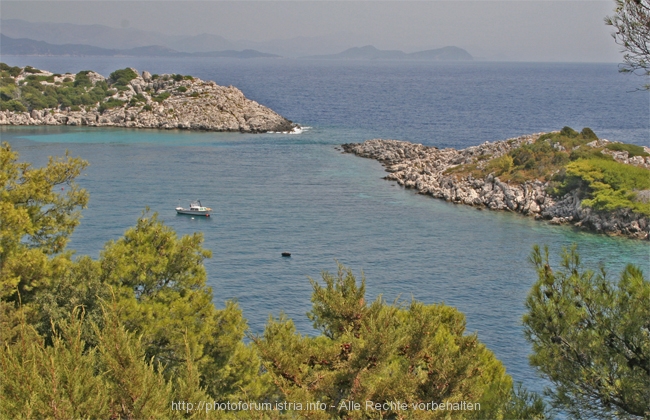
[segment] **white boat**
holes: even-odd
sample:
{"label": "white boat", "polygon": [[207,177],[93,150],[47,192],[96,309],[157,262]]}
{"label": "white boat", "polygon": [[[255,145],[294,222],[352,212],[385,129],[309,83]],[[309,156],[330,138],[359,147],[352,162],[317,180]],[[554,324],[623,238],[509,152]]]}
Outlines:
{"label": "white boat", "polygon": [[176,208],[177,214],[181,214],[210,217],[211,208],[202,206],[201,202],[197,200],[196,202],[191,202],[189,208],[178,207]]}

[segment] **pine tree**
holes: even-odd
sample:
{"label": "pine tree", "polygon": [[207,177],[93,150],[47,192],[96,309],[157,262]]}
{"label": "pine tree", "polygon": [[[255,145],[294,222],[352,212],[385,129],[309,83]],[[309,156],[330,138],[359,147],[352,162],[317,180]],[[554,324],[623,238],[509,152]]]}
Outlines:
{"label": "pine tree", "polygon": [[560,270],[553,270],[549,264],[548,247],[543,252],[536,246],[531,256],[539,277],[527,299],[528,312],[524,318],[525,334],[534,347],[530,362],[555,386],[547,391],[554,406],[566,411],[574,418],[638,418],[650,416],[650,307],[650,284],[638,268],[630,265],[622,272],[617,286],[609,281],[604,270],[597,273],[583,268],[575,247],[563,251]]}
{"label": "pine tree", "polygon": [[18,163],[18,153],[13,152],[8,142],[0,145],[0,299],[17,301],[19,292],[23,302],[28,301],[34,290],[40,287],[46,287],[69,262],[69,254],[62,254],[69,236],[79,222],[79,209],[87,206],[88,196],[85,190],[79,188],[74,181],[87,164],[79,158],[72,158],[68,154],[63,158],[50,158],[48,165],[42,168],[32,168],[29,163]]}
{"label": "pine tree", "polygon": [[[412,404],[473,402],[481,405],[481,411],[463,411],[456,414],[464,418],[501,418],[511,397],[512,383],[503,366],[475,335],[465,335],[465,318],[456,309],[443,305],[427,305],[414,301],[406,307],[396,302],[389,304],[380,298],[369,304],[365,301],[365,279],[358,286],[352,271],[339,267],[338,276],[323,273],[324,287],[312,280],[314,291],[312,296],[313,308],[308,315],[322,335],[314,337],[299,335],[292,321],[283,316],[269,320],[263,335],[254,338],[264,366],[270,373],[284,400],[303,403],[303,409],[310,403],[323,402],[325,410],[315,409],[301,412],[310,418],[445,418],[449,411],[414,410]],[[408,411],[391,408],[376,410],[351,410],[348,401],[381,403],[399,401],[408,404]]]}
{"label": "pine tree", "polygon": [[147,355],[164,367],[166,377],[173,377],[178,369],[185,369],[184,365],[187,361],[186,349],[190,348],[198,370],[201,374],[202,384],[216,401],[247,396],[254,398],[265,392],[259,377],[259,360],[250,347],[241,342],[248,327],[239,307],[233,303],[228,303],[224,309],[218,311],[213,304],[212,290],[206,284],[206,273],[202,261],[210,256],[210,252],[202,248],[202,235],[198,233],[177,238],[173,230],[159,221],[156,214],[151,215],[145,214],[138,221],[135,227],[127,231],[122,239],[107,244],[98,261],[100,283],[113,288],[116,296],[116,312],[128,330],[140,333]]}

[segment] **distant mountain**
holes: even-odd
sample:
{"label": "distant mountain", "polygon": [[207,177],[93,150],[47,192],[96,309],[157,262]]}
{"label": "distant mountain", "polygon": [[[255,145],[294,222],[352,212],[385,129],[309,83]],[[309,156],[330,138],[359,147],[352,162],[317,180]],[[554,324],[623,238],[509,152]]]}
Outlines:
{"label": "distant mountain", "polygon": [[463,49],[453,46],[410,53],[406,53],[399,50],[380,50],[369,44],[368,46],[351,48],[337,54],[308,56],[303,58],[318,59],[337,59],[360,60],[435,60],[439,61],[456,60],[473,60],[473,58],[468,52]]}
{"label": "distant mountain", "polygon": [[5,55],[41,55],[64,56],[136,56],[165,57],[214,57],[247,58],[265,58],[280,57],[277,55],[264,53],[254,50],[248,49],[241,51],[230,50],[187,53],[174,50],[170,48],[158,45],[153,45],[124,49],[110,49],[80,44],[70,44],[56,45],[25,38],[15,39],[0,33],[0,52]]}
{"label": "distant mountain", "polygon": [[[373,43],[372,39],[366,36],[349,32],[338,32],[322,36],[304,37],[296,37],[285,39],[271,39],[262,41],[240,40],[231,40],[215,34],[183,35],[172,35],[133,28],[117,28],[101,25],[85,25],[65,23],[41,22],[30,22],[18,19],[0,19],[0,28],[3,35],[16,39],[26,38],[32,40],[43,41],[53,45],[77,44],[82,40],[85,45],[114,50],[127,50],[155,45],[163,46],[179,52],[194,53],[207,53],[215,51],[231,51],[254,50],[286,57],[301,57],[319,54],[333,54],[343,50],[354,44],[360,45]],[[417,49],[427,48],[418,45]],[[356,40],[353,44],[352,39]]]}
{"label": "distant mountain", "polygon": [[[2,34],[14,38],[26,38],[58,45],[67,44],[77,44],[81,39],[87,45],[108,49],[128,49],[156,45],[164,45],[172,48],[176,48],[171,41],[176,38],[181,38],[130,28],[114,28],[102,25],[82,25],[66,23],[38,22],[32,22],[16,19],[2,19],[1,24]],[[234,46],[226,43],[228,45],[219,45],[208,50],[234,49]]]}
{"label": "distant mountain", "polygon": [[23,38],[19,39],[10,38],[0,33],[0,52],[4,55],[62,55],[85,56],[112,56],[117,55],[117,50],[101,48],[87,45],[75,44],[55,45],[42,41],[37,41]]}

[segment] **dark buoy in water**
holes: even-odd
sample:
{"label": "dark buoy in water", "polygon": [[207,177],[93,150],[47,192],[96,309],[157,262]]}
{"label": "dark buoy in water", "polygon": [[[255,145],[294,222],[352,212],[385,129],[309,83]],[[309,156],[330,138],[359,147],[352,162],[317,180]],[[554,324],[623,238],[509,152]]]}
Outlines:
{"label": "dark buoy in water", "polygon": [[283,252],[281,253],[282,257],[290,257],[291,255],[291,253],[287,252]]}

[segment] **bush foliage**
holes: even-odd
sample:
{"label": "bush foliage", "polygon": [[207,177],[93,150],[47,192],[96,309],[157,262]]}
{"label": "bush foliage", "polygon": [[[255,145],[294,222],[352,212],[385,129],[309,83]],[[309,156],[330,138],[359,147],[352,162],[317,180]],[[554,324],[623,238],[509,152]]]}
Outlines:
{"label": "bush foliage", "polygon": [[[61,75],[49,75],[39,74],[40,70],[29,67],[22,69],[18,67],[10,67],[4,63],[0,63],[0,110],[7,110],[20,112],[45,109],[62,109],[79,110],[83,107],[87,109],[96,108],[100,112],[113,108],[125,106],[127,102],[114,97],[118,92],[128,90],[129,82],[138,76],[136,72],[129,68],[114,71],[106,81],[99,81],[93,82],[89,76],[90,70],[82,71],[76,74],[74,78],[66,77],[61,80]],[[145,106],[148,99],[141,93],[132,97],[128,102],[129,106]],[[152,99],[161,102],[170,96],[169,92],[152,93]],[[18,83],[16,79],[21,73],[26,77]],[[182,93],[188,90],[184,86],[177,90]],[[181,80],[187,80],[185,76],[179,75]]]}
{"label": "bush foliage", "polygon": [[536,179],[549,182],[550,186],[549,191],[556,195],[560,196],[577,189],[584,199],[582,204],[603,211],[613,211],[618,209],[627,208],[642,214],[650,215],[650,205],[635,201],[637,191],[650,189],[650,170],[617,162],[608,154],[602,153],[604,149],[615,151],[627,151],[629,156],[649,156],[641,146],[621,143],[609,143],[603,146],[590,146],[586,144],[599,139],[589,127],[578,132],[569,127],[564,127],[561,131],[542,135],[533,144],[525,144],[512,150],[507,154],[495,158],[491,157],[482,165],[478,162],[453,168],[447,173],[463,175],[471,174],[476,178],[483,178],[491,173],[499,177],[502,181],[518,183]]}
{"label": "bush foliage", "polygon": [[567,167],[564,178],[559,190],[565,192],[578,188],[584,195],[583,205],[590,206],[597,210],[610,211],[622,208],[629,208],[636,212],[650,216],[650,204],[636,201],[636,191],[650,189],[650,174],[648,170],[638,167],[624,164],[614,161],[599,159],[582,159],[571,163]]}

